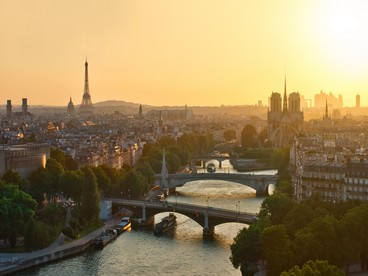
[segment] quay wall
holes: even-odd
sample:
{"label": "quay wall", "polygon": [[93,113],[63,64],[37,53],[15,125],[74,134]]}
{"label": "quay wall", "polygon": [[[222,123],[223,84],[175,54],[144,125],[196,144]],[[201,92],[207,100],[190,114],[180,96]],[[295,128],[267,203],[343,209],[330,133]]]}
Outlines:
{"label": "quay wall", "polygon": [[6,266],[2,265],[0,267],[0,275],[5,275],[23,270],[43,264],[59,260],[81,253],[86,250],[93,245],[94,238],[83,243],[76,245],[71,243],[71,246],[65,245],[65,247],[60,249],[53,252],[42,254],[38,254],[33,257],[30,257],[24,260],[19,260],[18,262],[14,263],[9,262]]}

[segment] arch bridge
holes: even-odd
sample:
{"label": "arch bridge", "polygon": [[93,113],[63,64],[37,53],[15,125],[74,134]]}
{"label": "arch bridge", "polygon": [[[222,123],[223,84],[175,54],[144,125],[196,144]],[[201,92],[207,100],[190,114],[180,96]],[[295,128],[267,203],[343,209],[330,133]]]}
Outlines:
{"label": "arch bridge", "polygon": [[162,212],[176,212],[184,215],[192,219],[203,227],[203,236],[205,237],[212,238],[214,234],[214,229],[216,225],[231,222],[236,222],[250,224],[256,220],[256,213],[250,213],[217,208],[213,208],[209,206],[203,206],[179,203],[175,204],[137,200],[130,200],[114,198],[109,198],[104,200],[110,200],[115,205],[121,206],[130,210],[139,217],[141,217],[142,223],[153,221],[154,214],[155,215]]}
{"label": "arch bridge", "polygon": [[248,186],[256,190],[256,195],[268,195],[268,186],[271,184],[276,184],[277,176],[275,175],[266,175],[262,174],[258,175],[251,174],[229,173],[195,173],[193,174],[169,174],[165,180],[166,185],[163,185],[163,181],[162,175],[156,175],[156,184],[161,186],[162,190],[171,190],[177,187],[182,186],[186,183],[191,181],[202,180],[221,180],[228,181]]}

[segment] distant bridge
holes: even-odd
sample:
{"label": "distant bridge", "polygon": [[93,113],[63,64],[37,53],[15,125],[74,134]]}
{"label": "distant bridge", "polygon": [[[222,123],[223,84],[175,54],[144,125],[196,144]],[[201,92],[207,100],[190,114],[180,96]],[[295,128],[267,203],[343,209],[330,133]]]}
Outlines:
{"label": "distant bridge", "polygon": [[195,160],[199,160],[203,161],[203,168],[207,167],[206,166],[205,161],[216,160],[219,162],[219,168],[222,168],[222,161],[227,160],[231,159],[230,158],[228,154],[221,154],[217,155],[211,155],[197,156],[192,158]]}
{"label": "distant bridge", "polygon": [[215,225],[232,222],[236,222],[248,224],[252,224],[256,219],[256,214],[237,211],[234,211],[207,206],[203,206],[179,203],[176,204],[172,203],[153,202],[138,200],[130,200],[115,198],[106,198],[103,200],[110,200],[115,205],[121,206],[130,210],[136,215],[141,218],[143,222],[153,221],[154,214],[155,215],[162,212],[176,212],[184,215],[194,220],[203,227],[203,237],[213,237]]}
{"label": "distant bridge", "polygon": [[[276,184],[277,176],[275,175],[269,175],[259,174],[261,175],[234,173],[196,173],[194,174],[169,174],[166,180],[168,185],[168,189],[173,189],[179,186],[183,186],[187,182],[199,180],[221,180],[228,181],[248,186],[256,190],[256,195],[268,195],[268,186],[271,184]],[[156,184],[163,187],[162,182],[162,175],[156,175]]]}

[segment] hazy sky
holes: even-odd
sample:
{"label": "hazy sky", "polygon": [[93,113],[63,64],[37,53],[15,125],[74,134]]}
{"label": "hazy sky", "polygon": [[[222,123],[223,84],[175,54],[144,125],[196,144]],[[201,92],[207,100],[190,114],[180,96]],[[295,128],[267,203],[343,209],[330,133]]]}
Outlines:
{"label": "hazy sky", "polygon": [[343,95],[345,105],[354,106],[356,93],[361,94],[361,106],[368,106],[368,1],[308,0],[225,0],[221,1],[211,0],[63,0],[0,0],[0,104],[5,105],[7,99],[11,99],[13,104],[20,104],[23,97],[27,97],[29,105],[67,105],[70,95],[75,105],[81,103],[84,81],[84,63],[87,55],[89,64],[90,91],[93,103],[113,99],[153,105],[225,105],[256,104],[260,99],[266,104],[272,91],[282,92],[284,79],[286,73],[288,93],[298,91],[308,99],[321,90]]}

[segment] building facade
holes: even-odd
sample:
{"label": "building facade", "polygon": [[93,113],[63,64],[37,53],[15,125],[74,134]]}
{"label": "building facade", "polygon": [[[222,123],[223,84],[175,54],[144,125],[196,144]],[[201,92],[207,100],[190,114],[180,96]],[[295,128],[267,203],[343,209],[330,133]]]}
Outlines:
{"label": "building facade", "polygon": [[25,145],[4,146],[0,150],[0,176],[2,176],[9,170],[16,172],[23,178],[27,178],[35,171],[39,168],[46,166],[46,161],[50,156],[50,148],[48,144],[23,144]]}
{"label": "building facade", "polygon": [[295,139],[290,151],[290,170],[294,187],[294,194],[297,200],[302,200],[318,193],[322,199],[328,201],[335,201],[355,200],[368,201],[368,155],[364,153],[353,153],[346,149],[341,150],[333,140],[314,136],[316,137],[300,137]]}

